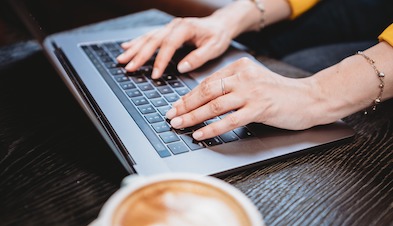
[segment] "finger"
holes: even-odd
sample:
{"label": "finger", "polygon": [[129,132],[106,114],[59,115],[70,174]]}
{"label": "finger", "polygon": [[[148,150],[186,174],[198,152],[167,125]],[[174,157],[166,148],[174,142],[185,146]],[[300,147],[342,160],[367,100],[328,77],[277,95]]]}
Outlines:
{"label": "finger", "polygon": [[245,109],[241,109],[239,110],[234,112],[228,115],[222,119],[217,121],[202,128],[198,130],[193,133],[193,138],[196,140],[205,140],[225,133],[244,125],[248,124],[252,121],[251,118],[247,118],[247,116],[251,115],[249,111]]}
{"label": "finger", "polygon": [[151,36],[160,31],[156,30],[152,30],[154,31],[151,31],[142,36],[140,36],[127,42],[122,43],[121,46],[125,51],[117,57],[118,62],[121,63],[125,63],[129,62],[136,53],[142,48],[149,38]]}
{"label": "finger", "polygon": [[152,31],[150,32],[149,32],[145,34],[142,36],[137,37],[128,41],[121,43],[121,47],[124,49],[127,49],[135,45],[135,43],[139,42],[142,39],[151,34],[151,32],[154,32]]}
{"label": "finger", "polygon": [[166,31],[162,31],[147,37],[144,43],[138,43],[139,47],[133,49],[129,49],[130,54],[134,54],[131,61],[127,65],[125,68],[128,71],[134,71],[142,66],[154,55],[156,51],[160,46],[167,33]]}
{"label": "finger", "polygon": [[173,118],[170,123],[172,127],[177,129],[186,128],[200,123],[213,118],[224,114],[230,111],[235,110],[241,108],[244,104],[243,100],[234,94],[228,94],[213,100],[206,104],[190,112],[180,116]]}
{"label": "finger", "polygon": [[160,46],[162,42],[165,38],[172,28],[172,26],[166,26],[165,28],[157,30],[153,30],[145,35],[138,38],[129,42],[126,46],[130,46],[126,51],[117,58],[120,63],[124,63],[129,62],[125,68],[128,71],[135,71],[148,61],[154,55],[156,51]]}
{"label": "finger", "polygon": [[178,101],[173,104],[173,110],[168,111],[166,116],[170,119],[176,116],[182,115],[195,109],[221,96],[232,92],[237,82],[237,75],[233,76],[229,76],[227,75],[233,73],[228,71],[223,71],[223,72],[213,75],[214,76],[205,80],[199,85],[189,93],[184,96]]}
{"label": "finger", "polygon": [[162,43],[155,60],[152,76],[153,79],[156,79],[160,77],[168,65],[173,56],[177,49],[179,49],[185,42],[189,40],[192,35],[192,30],[189,29],[189,27],[182,26],[178,26],[180,27],[175,28],[171,34],[171,36],[165,39]]}
{"label": "finger", "polygon": [[146,38],[143,39],[139,39],[138,42],[138,44],[136,44],[124,50],[124,52],[118,56],[116,58],[118,62],[124,64],[130,62],[131,60],[139,50],[141,45],[142,47],[146,41]]}
{"label": "finger", "polygon": [[178,71],[181,73],[185,73],[195,69],[201,66],[207,62],[208,61],[217,57],[223,53],[229,45],[222,43],[222,47],[220,48],[216,47],[218,46],[217,41],[213,40],[211,40],[205,44],[202,45],[196,49],[192,51],[181,60],[178,65]]}

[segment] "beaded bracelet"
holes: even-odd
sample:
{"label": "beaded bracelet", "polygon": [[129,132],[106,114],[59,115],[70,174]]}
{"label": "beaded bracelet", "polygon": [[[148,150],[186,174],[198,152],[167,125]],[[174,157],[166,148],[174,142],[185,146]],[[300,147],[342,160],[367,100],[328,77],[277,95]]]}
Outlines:
{"label": "beaded bracelet", "polygon": [[257,7],[261,13],[261,18],[259,26],[259,30],[263,29],[265,26],[265,7],[262,1],[260,0],[251,0]]}
{"label": "beaded bracelet", "polygon": [[[373,101],[371,109],[373,110],[371,111],[375,111],[378,104],[380,104],[382,101],[382,96],[384,89],[384,79],[385,75],[384,73],[379,71],[376,66],[375,63],[376,62],[369,57],[363,52],[362,51],[358,51],[356,54],[361,56],[367,60],[375,72],[377,76],[380,81],[379,88],[380,89],[379,94],[375,100]],[[368,114],[368,111],[366,110],[365,109],[364,114]]]}

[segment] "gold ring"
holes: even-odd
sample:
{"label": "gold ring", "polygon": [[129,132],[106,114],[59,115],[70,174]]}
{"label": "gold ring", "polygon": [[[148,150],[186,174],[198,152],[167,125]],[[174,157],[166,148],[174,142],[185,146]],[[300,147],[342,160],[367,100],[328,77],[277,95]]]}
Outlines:
{"label": "gold ring", "polygon": [[222,95],[225,95],[226,94],[225,87],[224,79],[222,77],[221,79],[221,83]]}

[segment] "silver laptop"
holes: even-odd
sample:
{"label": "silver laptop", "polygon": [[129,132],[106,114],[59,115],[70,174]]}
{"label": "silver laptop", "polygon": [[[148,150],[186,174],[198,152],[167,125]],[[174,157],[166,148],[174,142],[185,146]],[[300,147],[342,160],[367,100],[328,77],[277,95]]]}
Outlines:
{"label": "silver laptop", "polygon": [[[291,131],[278,129],[260,124],[252,124],[238,128],[220,136],[200,142],[194,141],[191,136],[193,130],[226,116],[220,116],[190,128],[175,130],[170,127],[164,116],[171,104],[194,87],[213,72],[242,57],[254,58],[246,52],[232,46],[223,56],[188,74],[179,74],[176,70],[176,56],[161,80],[151,80],[150,75],[154,58],[136,72],[128,73],[115,61],[115,57],[122,51],[119,45],[123,41],[132,39],[149,31],[154,27],[131,28],[126,30],[86,33],[70,33],[64,32],[47,36],[42,41],[43,49],[65,83],[125,168],[131,173],[148,175],[171,172],[189,172],[207,175],[218,175],[249,167],[257,167],[262,164],[320,148],[324,148],[328,145],[335,145],[352,137],[355,133],[342,121],[301,131]],[[179,57],[184,54],[183,50],[178,52]]]}

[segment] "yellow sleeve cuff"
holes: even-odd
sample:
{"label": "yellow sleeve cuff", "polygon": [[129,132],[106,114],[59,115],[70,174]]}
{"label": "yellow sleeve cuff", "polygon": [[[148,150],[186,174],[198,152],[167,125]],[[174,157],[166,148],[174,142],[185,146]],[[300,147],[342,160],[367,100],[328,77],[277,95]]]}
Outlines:
{"label": "yellow sleeve cuff", "polygon": [[294,19],[302,14],[308,10],[312,7],[317,3],[320,1],[318,0],[287,0],[291,7],[292,12],[290,18],[293,19]]}
{"label": "yellow sleeve cuff", "polygon": [[393,45],[393,25],[392,23],[389,27],[384,30],[382,34],[378,37],[379,41],[385,41],[391,45],[392,47]]}

